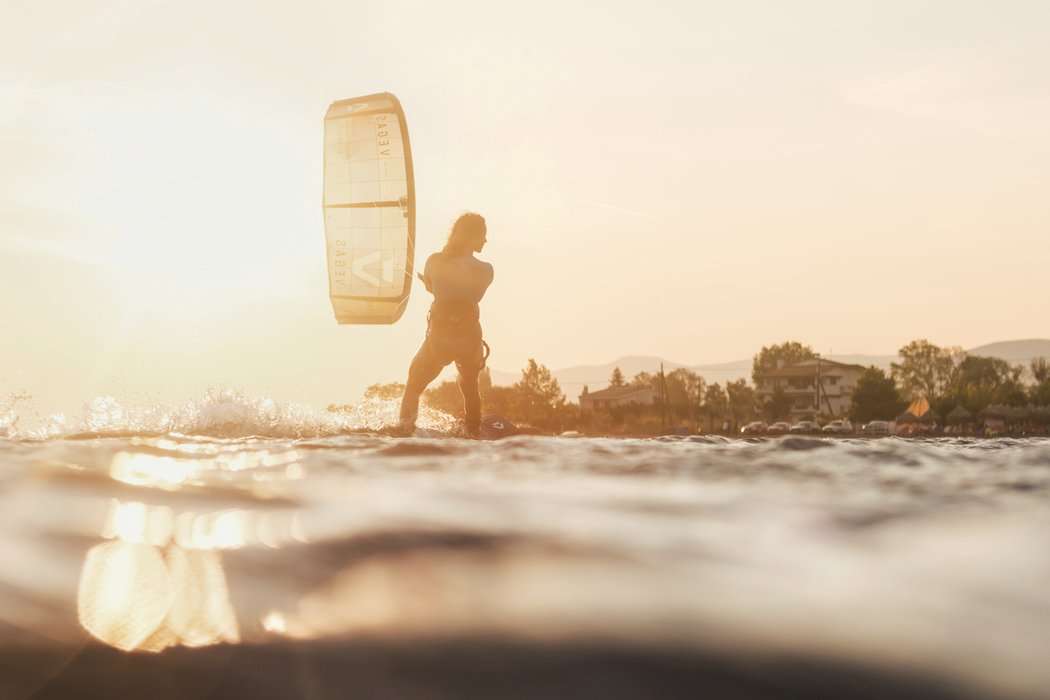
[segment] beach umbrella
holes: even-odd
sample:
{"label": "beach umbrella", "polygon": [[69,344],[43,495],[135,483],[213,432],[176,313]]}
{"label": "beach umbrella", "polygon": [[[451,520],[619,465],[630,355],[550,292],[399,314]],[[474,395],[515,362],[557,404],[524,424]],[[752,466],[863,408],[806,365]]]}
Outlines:
{"label": "beach umbrella", "polygon": [[972,420],[973,416],[965,407],[960,404],[953,409],[947,416],[948,420],[955,423],[963,423]]}
{"label": "beach umbrella", "polygon": [[917,417],[909,411],[905,411],[896,417],[896,422],[900,424],[914,423],[918,421]]}
{"label": "beach umbrella", "polygon": [[1016,420],[1023,420],[1027,419],[1032,415],[1028,408],[1024,407],[1015,407],[1010,410],[1009,418]]}
{"label": "beach umbrella", "polygon": [[979,416],[982,418],[1007,418],[1010,414],[1010,407],[999,405],[990,405],[979,411]]}
{"label": "beach umbrella", "polygon": [[940,420],[941,418],[940,414],[934,409],[930,409],[917,418],[920,423],[934,423]]}
{"label": "beach umbrella", "polygon": [[906,411],[916,417],[920,417],[926,414],[930,409],[929,401],[924,397],[917,397],[911,404]]}

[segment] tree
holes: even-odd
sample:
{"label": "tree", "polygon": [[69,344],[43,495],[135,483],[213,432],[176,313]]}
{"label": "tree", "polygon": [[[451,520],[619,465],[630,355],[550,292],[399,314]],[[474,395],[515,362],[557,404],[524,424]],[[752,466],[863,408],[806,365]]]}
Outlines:
{"label": "tree", "polygon": [[956,404],[961,404],[975,414],[987,406],[993,404],[1025,405],[1027,398],[1020,380],[1024,370],[1022,365],[1012,366],[1002,358],[978,356],[966,356],[958,364],[953,379],[951,397]]}
{"label": "tree", "polygon": [[716,419],[721,419],[727,416],[728,412],[728,398],[726,392],[719,383],[715,383],[706,387],[704,394],[704,400],[702,408],[702,412],[706,415],[709,421],[709,430],[714,431]]}
{"label": "tree", "polygon": [[635,386],[647,386],[653,389],[658,411],[666,411],[666,415],[673,421],[684,420],[697,421],[697,412],[704,393],[705,381],[701,376],[686,368],[678,368],[662,376],[658,373],[638,372],[630,383]]}
{"label": "tree", "polygon": [[530,358],[526,367],[522,371],[522,379],[513,386],[518,393],[518,413],[530,422],[541,424],[551,430],[558,428],[558,417],[565,404],[565,398],[556,379],[552,377],[549,369]]}
{"label": "tree", "polygon": [[901,400],[896,383],[892,377],[888,377],[882,369],[870,365],[859,377],[851,398],[849,413],[850,419],[855,422],[864,423],[874,420],[893,420],[897,414],[905,408],[907,403]]}
{"label": "tree", "polygon": [[464,403],[462,393],[456,381],[443,381],[425,390],[423,397],[424,402],[427,407],[442,411],[458,419],[464,418]]}
{"label": "tree", "polygon": [[625,379],[623,374],[618,366],[613,369],[610,381],[610,387],[621,387],[626,385]]}
{"label": "tree", "polygon": [[789,415],[792,404],[792,399],[787,394],[783,387],[778,383],[774,388],[772,394],[769,399],[764,402],[763,409],[766,415],[770,421],[777,421],[782,419]]}
{"label": "tree", "polygon": [[898,351],[901,361],[891,364],[891,375],[898,384],[902,393],[906,398],[913,399],[923,395],[932,403],[949,393],[956,367],[956,357],[962,355],[962,350],[956,347],[942,348],[924,339],[909,342]]}
{"label": "tree", "polygon": [[666,374],[666,390],[668,407],[673,418],[680,420],[688,420],[695,423],[700,419],[697,413],[703,394],[705,386],[705,381],[701,376],[686,368],[678,368]]}
{"label": "tree", "polygon": [[1028,397],[1031,402],[1037,405],[1044,406],[1050,406],[1050,365],[1045,357],[1037,357],[1030,361],[1030,370],[1036,383],[1030,387],[1028,393]]}
{"label": "tree", "polygon": [[513,420],[517,418],[518,393],[514,387],[502,386],[490,386],[482,391],[482,414],[498,414]]}
{"label": "tree", "polygon": [[810,346],[802,344],[796,341],[788,341],[762,348],[759,353],[754,356],[752,371],[752,381],[758,386],[758,377],[765,373],[776,369],[779,360],[785,365],[792,364],[817,357],[815,353]]}
{"label": "tree", "polygon": [[405,389],[405,384],[398,382],[393,382],[385,384],[374,384],[370,386],[364,391],[364,399],[379,399],[383,400],[396,399],[400,399],[404,393]]}
{"label": "tree", "polygon": [[1030,371],[1036,383],[1040,384],[1050,379],[1050,365],[1046,357],[1035,357],[1030,362]]}
{"label": "tree", "polygon": [[729,413],[735,426],[753,419],[757,409],[757,396],[755,390],[747,384],[746,380],[742,378],[733,382],[727,382],[726,389]]}

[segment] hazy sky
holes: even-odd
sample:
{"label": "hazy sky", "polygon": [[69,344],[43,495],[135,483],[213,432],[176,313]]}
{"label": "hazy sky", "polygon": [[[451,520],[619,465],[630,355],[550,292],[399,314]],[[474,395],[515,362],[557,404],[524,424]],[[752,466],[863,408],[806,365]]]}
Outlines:
{"label": "hazy sky", "polygon": [[327,298],[321,201],[322,117],[330,101],[381,91],[394,92],[404,105],[415,157],[420,259],[440,246],[454,217],[468,209],[486,215],[496,279],[481,309],[493,367],[515,371],[531,356],[552,367],[605,362],[626,354],[656,354],[689,364],[751,357],[762,345],[795,338],[823,352],[891,353],[915,337],[966,348],[998,340],[1048,336],[1045,304],[1050,199],[1050,2],[884,1],[649,2],[606,9],[589,2],[251,2],[8,1],[0,31],[0,211],[0,391],[30,391],[42,407],[73,410],[90,397],[107,393],[139,403],[182,400],[219,385],[315,405],[356,400],[369,383],[401,380],[422,336],[429,297],[417,286],[404,319],[390,327],[337,326]]}

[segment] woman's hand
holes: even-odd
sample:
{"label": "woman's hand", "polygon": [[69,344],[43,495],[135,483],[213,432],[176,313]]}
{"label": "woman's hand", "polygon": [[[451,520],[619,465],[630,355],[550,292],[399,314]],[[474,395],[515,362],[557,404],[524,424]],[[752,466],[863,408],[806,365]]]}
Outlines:
{"label": "woman's hand", "polygon": [[417,273],[418,278],[424,285],[427,291],[433,293],[431,287],[422,273]]}

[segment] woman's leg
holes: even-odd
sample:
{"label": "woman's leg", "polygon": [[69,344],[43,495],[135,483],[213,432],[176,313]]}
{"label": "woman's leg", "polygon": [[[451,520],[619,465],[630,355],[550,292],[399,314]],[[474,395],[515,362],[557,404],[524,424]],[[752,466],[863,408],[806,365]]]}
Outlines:
{"label": "woman's leg", "polygon": [[434,356],[429,346],[429,341],[424,341],[414,357],[410,367],[405,391],[401,402],[399,426],[408,429],[414,429],[418,414],[420,396],[426,388],[439,374],[444,367]]}
{"label": "woman's leg", "polygon": [[480,435],[481,403],[479,387],[479,375],[485,364],[485,358],[480,324],[476,324],[457,350],[456,365],[458,373],[458,383],[464,399],[464,425],[468,436],[475,439]]}
{"label": "woman's leg", "polygon": [[481,402],[478,379],[480,370],[467,369],[457,364],[458,374],[458,383],[464,399],[465,426],[468,437],[476,438],[480,435]]}

